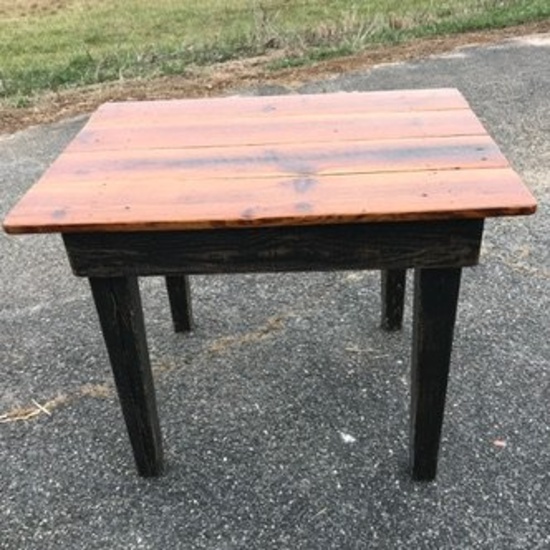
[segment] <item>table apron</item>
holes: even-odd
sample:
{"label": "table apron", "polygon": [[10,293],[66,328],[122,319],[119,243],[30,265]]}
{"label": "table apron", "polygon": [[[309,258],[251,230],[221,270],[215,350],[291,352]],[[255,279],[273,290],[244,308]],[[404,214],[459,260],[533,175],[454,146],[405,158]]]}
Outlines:
{"label": "table apron", "polygon": [[365,269],[440,268],[477,265],[483,230],[483,219],[465,220],[371,223],[328,225],[230,228],[178,231],[110,232],[64,233],[63,238],[74,275],[96,277],[165,275],[179,273],[194,274]]}

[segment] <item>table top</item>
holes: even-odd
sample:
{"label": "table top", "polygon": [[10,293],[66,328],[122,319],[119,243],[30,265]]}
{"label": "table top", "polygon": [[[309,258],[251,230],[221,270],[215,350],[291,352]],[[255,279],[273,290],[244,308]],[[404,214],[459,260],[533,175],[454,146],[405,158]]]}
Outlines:
{"label": "table top", "polygon": [[264,226],[476,218],[534,213],[537,204],[459,92],[453,89],[376,92],[110,103],[101,106],[67,148],[7,216],[3,226],[8,233],[181,230],[220,227]]}

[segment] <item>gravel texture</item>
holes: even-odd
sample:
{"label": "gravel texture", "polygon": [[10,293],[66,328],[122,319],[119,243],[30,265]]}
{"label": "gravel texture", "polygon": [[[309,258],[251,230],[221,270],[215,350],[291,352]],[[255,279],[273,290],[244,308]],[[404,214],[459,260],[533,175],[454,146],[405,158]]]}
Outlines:
{"label": "gravel texture", "polygon": [[[0,233],[0,415],[37,410],[36,402],[50,409],[29,419],[0,423],[0,549],[263,549],[464,548],[546,549],[550,547],[550,194],[550,38],[539,35],[485,47],[468,47],[446,55],[305,84],[301,93],[458,86],[541,203],[535,216],[487,222],[481,264],[464,272],[438,479],[433,483],[412,483],[407,474],[410,293],[403,332],[389,335],[379,331],[379,274],[370,272],[193,277],[192,284],[196,330],[190,335],[173,334],[162,279],[143,280],[142,291],[168,465],[167,475],[154,481],[137,478],[87,283],[71,275],[59,236],[10,237]],[[0,137],[0,217],[23,194],[85,122],[84,117]],[[273,93],[260,87],[247,93]]]}

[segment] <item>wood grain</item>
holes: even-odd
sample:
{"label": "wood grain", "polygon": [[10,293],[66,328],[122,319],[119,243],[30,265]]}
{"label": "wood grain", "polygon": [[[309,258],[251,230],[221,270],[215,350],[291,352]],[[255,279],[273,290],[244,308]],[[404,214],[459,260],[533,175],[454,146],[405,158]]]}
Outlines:
{"label": "wood grain", "polygon": [[193,323],[192,304],[189,279],[186,275],[166,276],[166,285],[173,324],[175,332],[187,332],[193,330]]}
{"label": "wood grain", "polygon": [[380,113],[348,113],[344,114],[326,113],[310,116],[278,117],[267,121],[262,118],[239,118],[237,113],[233,113],[224,118],[178,117],[153,123],[145,118],[124,125],[100,126],[92,124],[82,130],[68,148],[67,152],[87,152],[125,150],[137,151],[168,148],[180,149],[193,148],[294,144],[340,143],[352,141],[369,141],[423,137],[469,136],[485,134],[483,127],[475,115],[469,110]]}
{"label": "wood grain", "polygon": [[139,474],[145,477],[159,476],[163,469],[163,459],[162,440],[157,411],[155,392],[146,339],[138,282],[135,277],[114,277],[112,278],[90,278],[91,287],[112,368],[116,386]]}
{"label": "wood grain", "polygon": [[207,231],[159,231],[92,233],[72,233],[62,235],[74,275],[98,277],[198,274],[261,272],[316,271],[355,269],[393,269],[469,266],[477,264],[484,222],[480,220],[447,220],[441,221],[398,223],[378,223],[301,226],[253,227],[234,229],[220,228]]}
{"label": "wood grain", "polygon": [[186,119],[198,117],[202,120],[225,118],[233,118],[260,117],[266,120],[284,117],[318,115],[326,113],[336,115],[366,113],[449,110],[458,109],[469,109],[468,103],[456,89],[430,89],[428,90],[410,90],[380,91],[364,93],[353,92],[349,93],[345,92],[326,94],[272,96],[266,97],[233,97],[185,100],[162,100],[135,102],[107,103],[100,107],[92,117],[89,123],[95,127],[116,126],[128,126],[146,120],[153,124],[182,117]]}
{"label": "wood grain", "polygon": [[388,331],[393,331],[401,329],[402,325],[404,309],[404,301],[406,282],[406,269],[396,269],[392,270],[383,270],[381,273],[381,329]]}
{"label": "wood grain", "polygon": [[456,89],[251,98],[238,98],[111,104],[101,107],[82,131],[6,218],[3,226],[8,233],[209,229],[213,227],[272,226],[467,218],[534,213],[536,202]]}
{"label": "wood grain", "polygon": [[186,148],[176,149],[130,150],[81,153],[65,153],[44,177],[51,185],[62,184],[70,190],[69,184],[78,185],[77,192],[85,196],[89,190],[83,191],[84,185],[96,181],[105,183],[151,179],[162,182],[191,180],[197,185],[203,180],[215,178],[241,180],[253,178],[289,176],[298,177],[346,174],[368,174],[382,172],[484,168],[499,168],[508,167],[508,162],[488,135],[467,137],[408,139],[342,143],[288,144],[268,147],[258,146]]}
{"label": "wood grain", "polygon": [[461,276],[461,267],[448,269],[415,269],[413,328],[413,343],[411,373],[410,461],[413,480],[433,480],[436,475],[439,446],[445,406],[446,393]]}
{"label": "wood grain", "polygon": [[[106,231],[201,229],[216,227],[271,226],[301,224],[305,225],[358,222],[427,220],[457,218],[480,218],[501,214],[504,200],[508,214],[526,213],[529,195],[522,197],[518,191],[519,178],[509,170],[503,169],[479,170],[440,170],[319,177],[315,179],[299,178],[262,178],[240,181],[236,179],[203,181],[197,186],[194,180],[187,181],[171,180],[160,186],[157,178],[106,185],[96,181],[86,196],[74,191],[66,191],[72,186],[59,184],[52,186],[50,192],[35,198],[30,194],[27,208],[12,213],[10,229],[14,232],[52,231],[73,232],[88,230]],[[36,226],[36,220],[43,220],[43,226]],[[357,188],[363,189],[359,196]]]}

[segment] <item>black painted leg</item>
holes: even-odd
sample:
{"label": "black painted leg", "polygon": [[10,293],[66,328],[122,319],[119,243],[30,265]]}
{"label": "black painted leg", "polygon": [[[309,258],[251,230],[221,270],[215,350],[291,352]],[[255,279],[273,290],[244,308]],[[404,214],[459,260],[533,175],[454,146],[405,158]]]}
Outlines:
{"label": "black painted leg", "polygon": [[159,475],[163,468],[163,458],[161,436],[158,419],[153,381],[150,365],[137,277],[90,278],[90,282],[112,368],[121,405],[139,474],[146,477]]}
{"label": "black painted leg", "polygon": [[173,323],[175,332],[184,332],[192,330],[193,324],[189,278],[185,275],[179,276],[166,276],[166,284],[169,300]]}
{"label": "black painted leg", "polygon": [[418,480],[433,480],[436,474],[438,452],[445,405],[446,391],[461,273],[461,268],[449,268],[445,269],[415,269],[412,369],[411,388],[411,432],[410,436],[412,477]]}
{"label": "black painted leg", "polygon": [[381,325],[382,329],[389,331],[397,330],[401,329],[403,317],[406,279],[406,270],[396,270],[382,270],[381,275],[382,307]]}

